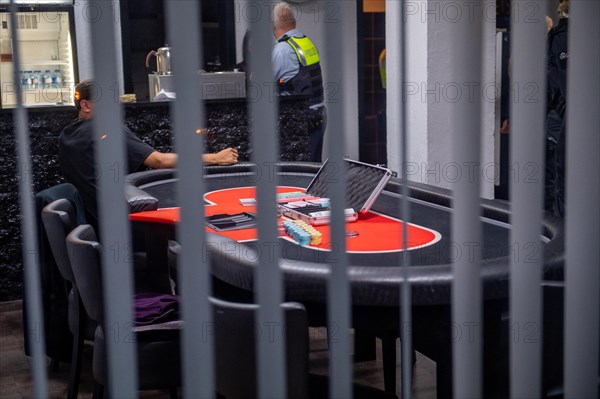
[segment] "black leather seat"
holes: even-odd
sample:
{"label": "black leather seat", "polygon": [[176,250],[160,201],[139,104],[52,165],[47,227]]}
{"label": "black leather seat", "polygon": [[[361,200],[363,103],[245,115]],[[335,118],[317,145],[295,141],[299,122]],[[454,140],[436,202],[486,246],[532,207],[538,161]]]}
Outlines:
{"label": "black leather seat", "polygon": [[53,256],[61,276],[67,281],[70,288],[68,300],[68,311],[69,327],[73,337],[73,345],[67,398],[77,398],[81,367],[83,345],[85,339],[93,340],[94,331],[97,323],[91,320],[86,316],[77,288],[70,261],[67,254],[66,237],[77,225],[76,208],[71,201],[63,198],[52,202],[43,208],[41,214],[43,224]]}
{"label": "black leather seat", "polygon": [[[77,286],[85,309],[89,317],[99,323],[95,333],[93,360],[93,375],[100,389],[95,390],[94,397],[102,396],[103,388],[107,383],[107,353],[104,326],[104,310],[102,284],[101,257],[101,246],[97,241],[97,237],[92,225],[82,225],[75,228],[67,237],[68,254]],[[177,388],[180,384],[180,372],[179,327],[166,330],[155,330],[151,328],[144,331],[134,332],[137,345],[138,373],[139,389],[158,389],[169,388],[173,399],[177,396]]]}
{"label": "black leather seat", "polygon": [[[84,339],[94,340],[94,333],[97,323],[87,317],[78,293],[69,259],[67,255],[66,240],[67,235],[78,225],[85,223],[85,219],[82,204],[75,187],[68,183],[64,183],[40,192],[37,196],[38,207],[51,200],[57,199],[44,207],[41,212],[41,217],[44,231],[57,269],[66,283],[68,314],[68,325],[72,336],[71,365],[67,395],[69,399],[77,397],[80,375]],[[157,201],[135,187],[131,186],[124,193],[130,209],[134,212],[142,210],[156,209]],[[143,269],[145,262],[145,254],[138,252],[133,255],[136,268]],[[138,284],[142,290],[149,285],[148,279],[140,278]],[[55,278],[53,284],[62,286]]]}
{"label": "black leather seat", "polygon": [[[59,362],[71,362],[73,343],[68,319],[69,309],[69,296],[70,286],[61,274],[53,256],[48,239],[41,217],[41,211],[48,204],[58,199],[69,199],[76,210],[74,224],[86,223],[85,219],[82,201],[76,188],[72,184],[64,183],[43,190],[36,194],[35,199],[39,249],[40,253],[37,262],[41,278],[41,291],[45,332],[46,355],[52,359],[53,368],[57,370]],[[24,331],[24,344],[25,353],[30,355],[30,340],[35,336]],[[26,294],[27,290],[24,290],[25,294],[23,298],[23,314],[24,326],[28,316],[26,303],[29,299]]]}
{"label": "black leather seat", "polygon": [[[210,300],[213,307],[213,316],[215,344],[217,398],[234,399],[258,398],[257,385],[257,370],[256,345],[261,339],[281,338],[281,331],[273,327],[261,328],[256,323],[256,314],[260,305],[245,303],[238,303],[212,298]],[[281,304],[284,315],[285,325],[285,352],[287,389],[286,393],[288,398],[324,398],[329,396],[329,377],[309,373],[309,351],[308,320],[305,307],[296,301]],[[353,394],[354,398],[385,399],[396,399],[396,396],[374,388],[353,383]]]}
{"label": "black leather seat", "polygon": [[[259,306],[255,304],[237,303],[210,298],[214,310],[216,373],[217,379],[216,384],[217,396],[228,399],[247,398],[257,398],[256,346],[259,340],[270,339],[269,333],[277,334],[276,339],[281,338],[282,331],[267,331],[267,327],[261,329],[256,322],[256,314]],[[281,304],[284,315],[286,330],[286,339],[285,352],[286,358],[287,398],[309,398],[308,369],[308,323],[305,307],[298,303],[291,302]]]}

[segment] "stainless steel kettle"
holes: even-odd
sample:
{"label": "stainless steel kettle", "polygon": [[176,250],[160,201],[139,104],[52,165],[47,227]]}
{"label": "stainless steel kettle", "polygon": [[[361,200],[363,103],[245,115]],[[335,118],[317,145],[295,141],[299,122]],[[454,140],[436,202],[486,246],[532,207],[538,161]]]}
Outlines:
{"label": "stainless steel kettle", "polygon": [[171,66],[171,48],[166,45],[160,48],[156,51],[153,50],[149,52],[146,58],[146,67],[150,69],[150,59],[152,56],[156,56],[157,64],[157,70],[156,72],[160,75],[172,75]]}

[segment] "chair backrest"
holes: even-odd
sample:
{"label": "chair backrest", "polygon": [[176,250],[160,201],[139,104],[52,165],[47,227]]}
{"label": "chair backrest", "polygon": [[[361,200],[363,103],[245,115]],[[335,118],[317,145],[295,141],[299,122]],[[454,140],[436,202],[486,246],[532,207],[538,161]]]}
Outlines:
{"label": "chair backrest", "polygon": [[71,264],[75,280],[82,302],[89,317],[99,323],[103,323],[103,304],[102,283],[101,260],[101,246],[97,241],[96,233],[91,225],[80,225],[72,230],[68,235],[66,241],[68,254]]}
{"label": "chair backrest", "polygon": [[[228,399],[258,397],[257,390],[256,367],[257,363],[256,344],[261,340],[275,340],[283,338],[282,329],[275,326],[257,326],[256,319],[258,305],[227,302],[222,300],[210,298],[213,308],[215,342],[216,388],[218,394]],[[98,242],[94,229],[89,225],[79,225],[67,237],[67,250],[78,289],[86,311],[91,318],[99,322],[103,321],[101,258],[101,246]],[[287,397],[292,398],[308,398],[308,324],[305,307],[298,303],[285,303],[281,305],[285,315],[287,380]]]}
{"label": "chair backrest", "polygon": [[[41,280],[42,309],[45,328],[46,356],[61,361],[67,361],[71,360],[72,336],[70,332],[68,318],[68,296],[69,288],[66,279],[57,265],[49,243],[47,234],[42,222],[41,213],[43,208],[50,203],[58,199],[69,199],[74,205],[76,210],[77,224],[85,223],[83,203],[77,190],[72,184],[62,183],[40,191],[35,196],[36,220],[39,248],[38,264]],[[24,330],[24,346],[26,354],[31,355],[31,340],[33,335]],[[24,286],[23,307],[23,317],[25,321],[28,317],[27,310],[27,290]]]}
{"label": "chair backrest", "polygon": [[[246,398],[257,398],[257,363],[256,346],[260,340],[282,340],[282,328],[275,326],[258,326],[256,322],[256,315],[259,305],[227,302],[217,299],[211,298],[214,312],[214,327],[216,367],[216,389],[219,396],[227,399]],[[308,398],[308,325],[305,307],[298,303],[282,303],[282,308],[284,312],[286,332],[287,398]]]}
{"label": "chair backrest", "polygon": [[58,268],[63,278],[72,283],[75,283],[70,261],[67,254],[66,237],[77,226],[75,205],[68,199],[58,199],[45,206],[42,210],[41,217],[51,250]]}

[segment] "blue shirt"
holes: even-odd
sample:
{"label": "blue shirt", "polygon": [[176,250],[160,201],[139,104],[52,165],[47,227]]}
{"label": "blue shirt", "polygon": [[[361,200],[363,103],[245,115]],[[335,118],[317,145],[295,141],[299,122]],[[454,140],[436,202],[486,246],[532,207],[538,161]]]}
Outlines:
{"label": "blue shirt", "polygon": [[[283,82],[287,82],[292,78],[297,75],[300,67],[298,58],[292,47],[287,42],[283,41],[277,43],[274,48],[272,54],[272,62],[275,80],[277,82],[283,79]],[[301,38],[305,36],[296,29],[292,29],[281,36],[277,40],[284,36]]]}

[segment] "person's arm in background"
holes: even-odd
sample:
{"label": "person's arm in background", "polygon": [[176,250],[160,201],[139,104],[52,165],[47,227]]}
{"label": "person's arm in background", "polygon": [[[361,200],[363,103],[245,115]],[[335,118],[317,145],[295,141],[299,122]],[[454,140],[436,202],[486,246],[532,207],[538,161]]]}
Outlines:
{"label": "person's arm in background", "polygon": [[[145,166],[155,169],[172,168],[176,166],[178,155],[174,153],[163,153],[155,151],[148,156],[144,162]],[[203,162],[208,165],[229,165],[237,163],[238,153],[236,149],[232,148],[228,148],[216,153],[208,154],[203,154]]]}

